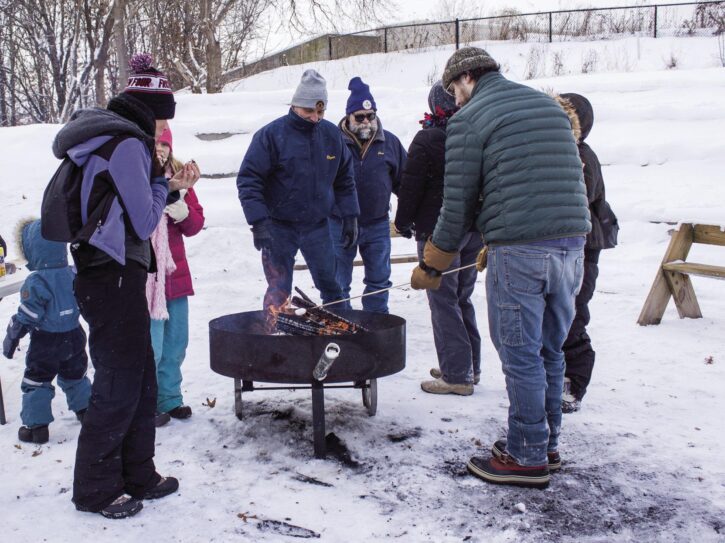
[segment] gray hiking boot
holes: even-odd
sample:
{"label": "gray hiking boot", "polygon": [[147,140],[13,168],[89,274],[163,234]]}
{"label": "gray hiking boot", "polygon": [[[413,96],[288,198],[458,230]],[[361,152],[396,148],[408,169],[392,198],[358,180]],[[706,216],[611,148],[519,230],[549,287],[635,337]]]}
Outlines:
{"label": "gray hiking boot", "polygon": [[[431,368],[430,373],[430,374],[433,378],[438,379],[442,378],[442,373],[440,369],[438,368]],[[475,385],[479,384],[480,380],[481,374],[479,371],[478,373],[474,373],[474,377],[473,384]]]}
{"label": "gray hiking boot", "polygon": [[445,382],[441,377],[430,381],[425,381],[421,383],[421,389],[427,393],[436,394],[456,394],[464,396],[472,395],[474,390],[473,388],[473,384],[453,384]]}

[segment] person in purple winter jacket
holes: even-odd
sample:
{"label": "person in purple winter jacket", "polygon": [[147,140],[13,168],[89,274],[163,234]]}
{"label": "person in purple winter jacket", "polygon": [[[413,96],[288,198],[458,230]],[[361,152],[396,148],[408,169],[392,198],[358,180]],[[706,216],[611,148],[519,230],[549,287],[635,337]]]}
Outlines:
{"label": "person in purple winter jacket", "polygon": [[158,474],[153,461],[155,445],[156,371],[150,333],[150,320],[145,291],[147,274],[154,264],[149,238],[161,219],[165,206],[179,197],[178,190],[191,187],[198,177],[198,169],[190,164],[170,180],[165,177],[163,168],[155,157],[155,137],[159,137],[176,111],[173,92],[165,75],[151,66],[151,55],[135,55],[130,62],[132,70],[126,89],[110,101],[106,110],[96,108],[77,111],[57,135],[53,144],[53,152],[58,159],[67,156],[84,170],[81,191],[81,216],[85,234],[71,249],[78,271],[74,284],[74,290],[81,314],[88,324],[90,354],[95,370],[92,392],[79,437],[74,474],[73,501],[78,510],[99,513],[109,518],[122,518],[134,515],[143,507],[142,500],[159,498],[177,491],[178,480]]}

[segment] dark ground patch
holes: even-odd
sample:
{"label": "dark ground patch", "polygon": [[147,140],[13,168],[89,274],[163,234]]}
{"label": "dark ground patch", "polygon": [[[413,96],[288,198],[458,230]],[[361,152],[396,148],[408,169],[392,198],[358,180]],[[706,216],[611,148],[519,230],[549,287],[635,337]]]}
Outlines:
{"label": "dark ground patch", "polygon": [[[438,534],[473,542],[488,540],[485,534],[513,531],[517,542],[566,541],[688,541],[697,533],[699,541],[722,541],[724,511],[713,506],[703,495],[706,485],[695,476],[675,471],[650,471],[635,462],[611,462],[607,446],[615,437],[602,434],[595,439],[583,435],[569,445],[580,457],[602,459],[602,465],[584,465],[565,458],[561,471],[553,474],[550,487],[545,491],[487,484],[468,474],[464,461],[472,454],[487,454],[487,449],[475,445],[476,438],[392,422],[368,417],[356,403],[336,401],[327,408],[328,430],[337,432],[328,435],[328,460],[337,461],[347,474],[335,487],[344,490],[348,479],[351,487],[369,489],[358,499],[377,502],[381,517],[388,517],[392,530],[386,537],[394,538],[398,533],[423,534],[435,540]],[[306,462],[312,458],[312,427],[309,400],[297,399],[287,401],[267,400],[245,403],[245,419],[240,428],[247,442],[262,433],[287,449],[284,454],[294,461]],[[499,423],[492,419],[481,421],[490,435],[500,433]],[[520,503],[526,505],[523,513],[514,507]]]}

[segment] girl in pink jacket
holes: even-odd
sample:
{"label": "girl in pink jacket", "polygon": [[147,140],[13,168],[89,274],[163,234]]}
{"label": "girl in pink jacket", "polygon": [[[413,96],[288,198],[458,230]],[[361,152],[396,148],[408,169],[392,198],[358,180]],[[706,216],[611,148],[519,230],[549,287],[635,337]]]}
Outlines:
{"label": "girl in pink jacket", "polygon": [[[189,334],[188,313],[188,296],[194,294],[191,275],[186,256],[183,237],[195,236],[204,226],[203,210],[193,189],[180,192],[178,200],[166,206],[164,218],[151,238],[157,261],[157,273],[148,275],[147,292],[151,322],[151,335],[157,371],[158,392],[156,425],[161,426],[169,421],[171,417],[179,419],[190,418],[192,409],[183,403],[181,388],[182,377],[181,365],[185,357]],[[172,134],[167,128],[157,142],[156,151],[162,164],[166,166],[167,177],[171,177],[184,165],[172,156]]]}

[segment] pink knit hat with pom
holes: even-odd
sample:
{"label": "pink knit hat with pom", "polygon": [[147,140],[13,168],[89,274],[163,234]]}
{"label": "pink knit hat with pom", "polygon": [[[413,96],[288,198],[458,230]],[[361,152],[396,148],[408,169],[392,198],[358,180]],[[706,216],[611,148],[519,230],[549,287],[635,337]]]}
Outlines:
{"label": "pink knit hat with pom", "polygon": [[166,75],[152,66],[153,58],[149,53],[140,53],[133,56],[129,61],[130,74],[127,85],[123,92],[130,94],[141,101],[152,110],[157,120],[173,119],[175,112],[175,103],[172,89]]}
{"label": "pink knit hat with pom", "polygon": [[159,138],[157,139],[157,143],[163,143],[167,145],[168,145],[169,149],[173,151],[173,140],[171,131],[167,128],[163,132]]}

